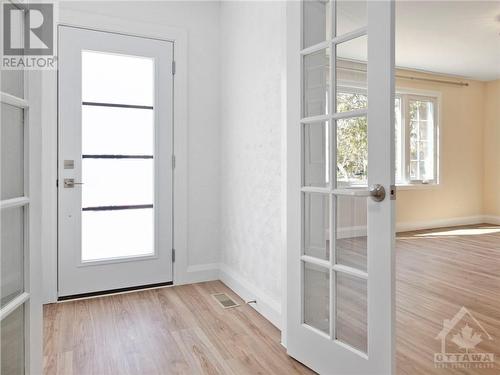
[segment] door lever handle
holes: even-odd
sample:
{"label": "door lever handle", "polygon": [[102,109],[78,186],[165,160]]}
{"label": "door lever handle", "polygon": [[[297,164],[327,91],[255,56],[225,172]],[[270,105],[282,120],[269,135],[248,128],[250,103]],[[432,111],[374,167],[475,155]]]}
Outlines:
{"label": "door lever handle", "polygon": [[369,189],[334,189],[332,194],[344,196],[365,197],[371,197],[374,201],[379,202],[384,201],[386,194],[385,189],[382,185],[378,184],[374,184],[369,187]]}
{"label": "door lever handle", "polygon": [[64,188],[74,188],[75,185],[82,185],[85,183],[81,182],[75,182],[73,178],[65,178],[64,181]]}

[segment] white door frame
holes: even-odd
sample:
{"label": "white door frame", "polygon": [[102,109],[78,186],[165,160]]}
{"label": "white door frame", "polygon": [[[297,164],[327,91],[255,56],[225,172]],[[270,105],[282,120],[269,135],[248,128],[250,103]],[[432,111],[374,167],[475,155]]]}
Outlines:
{"label": "white door frame", "polygon": [[[286,30],[286,118],[283,125],[286,154],[286,189],[285,194],[286,236],[283,248],[283,255],[282,342],[290,351],[290,333],[287,327],[291,318],[287,313],[289,302],[297,299],[296,290],[290,287],[291,277],[289,269],[295,267],[301,252],[301,152],[300,122],[301,118],[301,60],[300,56],[302,35],[301,30],[301,1],[291,1],[287,3]],[[380,49],[388,43],[378,43],[377,38],[385,38],[390,32],[394,33],[394,23],[385,18],[387,11],[377,12],[372,2],[368,1],[368,11],[378,14],[369,20],[368,29],[377,31],[369,35],[371,39],[368,48],[369,63],[377,73],[368,76],[368,87],[383,87],[382,93],[370,101],[368,108],[368,117],[374,121],[390,118],[394,114],[384,112],[395,99],[389,94],[394,92],[394,42],[386,49]],[[371,285],[385,285],[384,300],[391,294],[391,303],[378,310],[379,316],[373,316],[373,321],[379,320],[386,322],[390,318],[389,326],[382,324],[378,326],[369,323],[368,336],[385,338],[376,344],[369,338],[370,356],[380,357],[376,368],[364,369],[366,373],[386,374],[395,373],[395,325],[394,254],[384,253],[384,262],[370,257],[368,268],[377,270],[377,277],[370,276]],[[394,151],[391,145],[395,130],[389,126],[382,129],[369,128],[368,137],[386,149],[392,150],[385,155],[379,156],[375,164],[369,155],[370,172],[369,184],[380,183],[384,185],[387,193],[386,200],[377,206],[369,203],[369,209],[389,214],[392,219],[390,223],[369,221],[372,234],[375,229],[379,229],[384,233],[391,229],[394,234],[395,203],[389,199],[389,191],[394,182]],[[388,243],[386,238],[376,238],[372,236],[372,246],[382,249],[394,249],[394,238]],[[326,374],[325,369],[314,365],[322,362],[322,350],[317,350],[314,363],[304,363]],[[393,7],[393,0],[382,0],[381,2]],[[386,61],[389,57],[392,61],[391,66],[387,66]],[[379,168],[373,168],[376,163]]]}
{"label": "white door frame", "polygon": [[[173,244],[176,251],[176,257],[173,266],[173,284],[182,284],[188,282],[190,278],[188,271],[187,222],[187,173],[188,109],[187,86],[188,82],[187,65],[188,38],[186,30],[155,24],[148,24],[89,13],[65,10],[60,12],[55,23],[56,30],[59,25],[86,28],[93,30],[118,33],[147,38],[154,38],[174,42],[174,58],[176,65],[173,100],[174,118],[173,124],[174,132],[174,152],[176,159],[176,164],[174,172],[174,189],[175,198],[173,204],[174,217]],[[47,206],[43,208],[42,224],[42,246],[44,254],[42,266],[44,272],[43,281],[44,288],[43,303],[52,303],[57,301],[57,191],[56,183],[57,177],[57,146],[58,142],[57,105],[57,72],[43,72],[42,79],[44,94],[42,98],[43,113],[42,124],[44,131],[42,135],[42,141],[45,147],[42,153],[42,167],[43,171],[42,190],[43,201]],[[55,40],[55,50],[59,41]]]}

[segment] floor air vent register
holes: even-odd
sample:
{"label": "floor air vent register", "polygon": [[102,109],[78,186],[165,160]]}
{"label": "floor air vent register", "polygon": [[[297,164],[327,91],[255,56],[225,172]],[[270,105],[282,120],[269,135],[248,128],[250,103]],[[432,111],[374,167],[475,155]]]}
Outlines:
{"label": "floor air vent register", "polygon": [[219,303],[222,308],[226,309],[236,307],[240,305],[234,301],[225,293],[215,293],[217,294],[212,294],[212,297]]}

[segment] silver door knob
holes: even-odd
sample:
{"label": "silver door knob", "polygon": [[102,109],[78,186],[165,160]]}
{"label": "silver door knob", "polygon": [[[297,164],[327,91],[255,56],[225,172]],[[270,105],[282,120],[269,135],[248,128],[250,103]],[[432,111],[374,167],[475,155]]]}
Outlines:
{"label": "silver door knob", "polygon": [[374,201],[379,202],[384,201],[386,194],[385,189],[382,185],[378,184],[374,184],[369,187],[369,189],[334,189],[333,192],[335,195],[339,195],[359,197],[371,197]]}
{"label": "silver door knob", "polygon": [[64,181],[64,188],[74,188],[75,185],[82,185],[85,183],[79,182],[75,182],[73,178],[65,178]]}

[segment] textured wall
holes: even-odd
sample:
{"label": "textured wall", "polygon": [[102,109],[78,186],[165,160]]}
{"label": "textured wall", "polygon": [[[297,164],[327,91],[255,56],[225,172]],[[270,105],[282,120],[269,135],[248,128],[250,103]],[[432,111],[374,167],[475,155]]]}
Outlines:
{"label": "textured wall", "polygon": [[282,41],[284,22],[283,3],[271,2],[222,2],[221,7],[221,210],[221,260],[224,266],[276,301],[280,302],[281,266],[280,260],[281,238],[280,206],[281,200],[280,174],[281,162],[281,78],[283,62]]}

